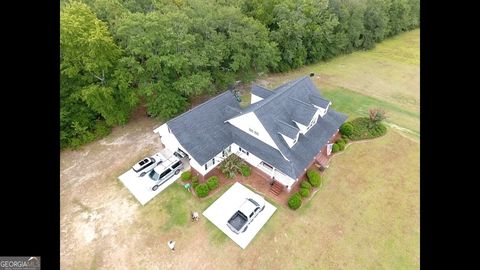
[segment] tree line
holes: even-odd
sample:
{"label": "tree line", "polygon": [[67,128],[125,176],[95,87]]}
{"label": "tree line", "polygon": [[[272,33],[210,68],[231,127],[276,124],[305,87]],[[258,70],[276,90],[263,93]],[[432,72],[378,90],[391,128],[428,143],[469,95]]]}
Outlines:
{"label": "tree line", "polygon": [[377,42],[399,33],[419,26],[419,0],[173,0],[69,0],[61,1],[60,20],[60,137],[61,147],[77,146],[107,134],[112,126],[125,124],[134,109],[140,104],[145,104],[149,115],[167,119],[179,114],[188,108],[190,99],[200,95],[217,93],[236,80],[251,81],[260,73],[271,71],[282,72],[352,51],[373,48]]}

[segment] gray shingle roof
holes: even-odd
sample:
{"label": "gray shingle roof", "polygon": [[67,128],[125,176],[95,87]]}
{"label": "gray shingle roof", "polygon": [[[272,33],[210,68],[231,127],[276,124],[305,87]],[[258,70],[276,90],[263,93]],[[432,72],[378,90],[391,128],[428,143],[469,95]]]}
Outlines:
{"label": "gray shingle roof", "polygon": [[306,126],[308,126],[310,123],[317,110],[313,105],[304,102],[295,98],[290,98],[291,102],[286,102],[285,104],[289,106],[288,110],[292,111],[291,116],[291,120],[293,120],[297,122]]}
{"label": "gray shingle roof", "polygon": [[274,93],[270,90],[258,85],[253,85],[252,90],[251,88],[251,93],[262,98],[266,98]]}
{"label": "gray shingle roof", "polygon": [[[234,96],[229,90],[224,93],[167,122],[170,128],[184,148],[188,151],[197,162],[203,165],[233,142],[276,168],[285,174],[295,179],[302,175],[308,164],[313,161],[315,156],[348,117],[347,115],[337,112],[330,108],[324,117],[319,117],[316,124],[304,135],[299,135],[297,142],[291,149],[279,133],[294,139],[298,131],[295,124],[292,120],[298,120],[305,123],[307,119],[309,124],[314,112],[312,103],[319,104],[325,100],[312,82],[308,77],[303,77],[277,87],[272,94],[242,110]],[[276,149],[225,121],[233,117],[253,111],[279,148]]]}
{"label": "gray shingle roof", "polygon": [[322,97],[315,95],[309,95],[309,99],[311,102],[313,104],[319,107],[323,108],[327,108],[330,102]]}
{"label": "gray shingle roof", "polygon": [[229,118],[225,112],[226,106],[232,107],[228,111],[237,110],[241,110],[238,102],[232,92],[227,91],[219,95],[176,117],[167,122],[168,126],[180,143],[199,164],[203,165],[233,142],[229,131],[225,129],[225,125],[224,121]]}
{"label": "gray shingle roof", "polygon": [[276,120],[278,131],[280,133],[292,139],[296,139],[299,130],[298,128],[284,122],[280,120]]}

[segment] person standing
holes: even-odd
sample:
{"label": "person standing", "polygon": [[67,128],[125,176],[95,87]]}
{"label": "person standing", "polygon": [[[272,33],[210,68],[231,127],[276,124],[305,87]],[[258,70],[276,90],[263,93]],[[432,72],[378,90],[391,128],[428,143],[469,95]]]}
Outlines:
{"label": "person standing", "polygon": [[172,250],[173,253],[175,249],[175,241],[171,240],[167,243],[168,247]]}

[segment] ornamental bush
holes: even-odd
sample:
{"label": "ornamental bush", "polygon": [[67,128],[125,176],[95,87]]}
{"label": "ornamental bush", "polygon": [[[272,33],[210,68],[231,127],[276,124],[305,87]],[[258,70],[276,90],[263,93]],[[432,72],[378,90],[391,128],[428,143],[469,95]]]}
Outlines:
{"label": "ornamental bush", "polygon": [[310,193],[309,189],[305,188],[300,188],[299,193],[302,197],[307,197],[311,194]]}
{"label": "ornamental bush", "polygon": [[308,170],[307,172],[307,176],[310,183],[313,187],[317,187],[320,186],[321,182],[321,178],[319,173],[313,170]]}
{"label": "ornamental bush", "polygon": [[342,124],[342,125],[339,130],[342,135],[344,135],[348,137],[349,136],[353,133],[353,125],[350,123],[349,122]]}
{"label": "ornamental bush", "polygon": [[202,198],[207,196],[209,193],[209,186],[207,184],[203,183],[204,184],[198,184],[198,185],[195,189],[195,191],[198,197]]}
{"label": "ornamental bush", "polygon": [[246,177],[250,176],[251,174],[251,168],[247,165],[242,165],[241,168],[241,174]]}
{"label": "ornamental bush", "polygon": [[190,180],[190,179],[192,175],[191,171],[186,171],[181,174],[181,179],[184,181],[186,181]]}
{"label": "ornamental bush", "polygon": [[297,193],[295,193],[289,198],[288,203],[289,208],[293,209],[294,210],[298,209],[301,205],[302,204],[301,195]]}
{"label": "ornamental bush", "polygon": [[371,120],[367,117],[360,117],[355,119],[350,122],[353,127],[353,131],[349,138],[351,140],[356,140],[369,139],[379,137],[383,135],[387,132],[387,128],[384,124],[380,122],[375,125],[371,126]]}
{"label": "ornamental bush", "polygon": [[312,186],[307,180],[305,180],[301,182],[300,186],[301,188],[305,188],[309,190],[311,190]]}
{"label": "ornamental bush", "polygon": [[219,185],[218,178],[217,176],[213,176],[209,178],[206,183],[210,191],[216,189]]}
{"label": "ornamental bush", "polygon": [[343,139],[339,139],[338,141],[337,139],[336,145],[337,143],[339,147],[339,151],[343,151],[345,148],[346,143],[345,142]]}
{"label": "ornamental bush", "polygon": [[334,143],[332,147],[332,152],[335,153],[340,151],[340,146],[336,143]]}
{"label": "ornamental bush", "polygon": [[195,189],[199,184],[199,177],[197,176],[193,176],[192,179],[192,187]]}

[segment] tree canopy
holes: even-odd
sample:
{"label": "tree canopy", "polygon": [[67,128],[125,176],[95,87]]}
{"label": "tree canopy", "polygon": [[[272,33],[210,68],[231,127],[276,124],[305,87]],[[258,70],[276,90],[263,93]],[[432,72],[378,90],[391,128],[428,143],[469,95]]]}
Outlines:
{"label": "tree canopy", "polygon": [[223,0],[66,0],[61,3],[60,25],[61,127],[61,146],[76,146],[106,134],[110,127],[127,123],[133,109],[140,104],[146,106],[149,115],[166,119],[176,116],[188,108],[191,99],[199,95],[212,94],[225,90],[227,86],[237,80],[252,81],[259,73],[271,71],[285,71],[356,50],[373,48],[376,43],[388,37],[419,26],[419,0]]}

